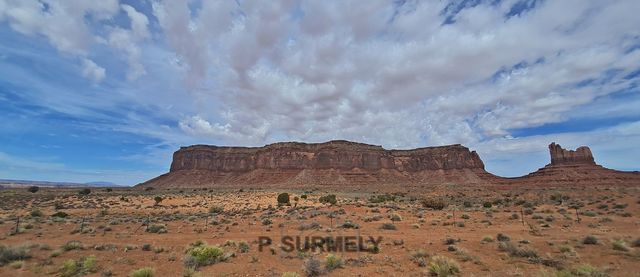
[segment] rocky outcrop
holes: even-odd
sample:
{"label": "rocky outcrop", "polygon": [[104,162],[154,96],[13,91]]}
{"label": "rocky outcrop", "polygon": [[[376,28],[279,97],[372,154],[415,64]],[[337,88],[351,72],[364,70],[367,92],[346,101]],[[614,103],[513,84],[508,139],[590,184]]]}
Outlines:
{"label": "rocky outcrop", "polygon": [[581,185],[640,185],[640,174],[636,172],[620,172],[597,165],[589,148],[585,146],[572,150],[566,150],[554,142],[549,145],[551,161],[548,165],[523,177],[505,178],[493,175],[484,170],[484,165],[477,153],[459,144],[446,146],[421,148],[409,150],[386,150],[380,146],[344,141],[331,141],[323,143],[309,143],[288,142],[271,144],[261,147],[227,147],[200,145],[184,147],[175,152],[169,172],[139,185],[139,187],[260,187],[264,188],[285,187],[305,187],[318,185],[361,190],[375,190],[390,188],[424,187],[428,185],[568,186]]}
{"label": "rocky outcrop", "polygon": [[571,150],[567,150],[563,149],[560,145],[554,142],[549,145],[550,154],[551,158],[551,165],[574,164],[586,164],[595,165],[595,162],[593,156],[589,147],[585,146],[578,147],[575,151]]}
{"label": "rocky outcrop", "polygon": [[481,182],[479,175],[485,174],[484,165],[478,154],[459,144],[439,147],[430,147],[407,150],[387,150],[379,146],[338,140],[321,143],[309,143],[288,142],[271,144],[261,147],[228,147],[197,145],[182,148],[174,153],[170,172],[141,185],[170,186],[204,186],[258,184],[366,184],[424,182],[445,182],[449,180],[464,182]]}
{"label": "rocky outcrop", "polygon": [[551,162],[544,167],[536,171],[522,177],[513,178],[495,179],[496,183],[515,185],[548,186],[566,186],[585,185],[589,186],[598,185],[640,185],[640,174],[637,172],[626,172],[609,169],[595,163],[591,150],[586,146],[579,147],[575,150],[567,150],[555,143],[550,143],[549,148]]}
{"label": "rocky outcrop", "polygon": [[273,144],[262,147],[249,148],[245,147],[224,147],[199,145],[184,147],[174,153],[170,171],[191,170],[207,170],[219,172],[244,172],[258,169],[283,170],[324,169],[349,170],[355,169],[370,170],[392,169],[404,172],[416,172],[425,170],[472,169],[484,169],[484,165],[476,152],[458,144],[449,146],[421,148],[412,150],[386,150],[379,146],[370,145],[345,141],[332,141],[324,143],[313,144],[290,142]]}

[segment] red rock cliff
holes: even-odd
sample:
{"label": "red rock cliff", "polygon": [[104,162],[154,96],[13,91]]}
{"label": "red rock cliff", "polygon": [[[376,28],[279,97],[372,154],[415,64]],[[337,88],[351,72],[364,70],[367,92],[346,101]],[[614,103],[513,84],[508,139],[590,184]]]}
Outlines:
{"label": "red rock cliff", "polygon": [[392,169],[404,172],[414,172],[426,170],[471,169],[484,169],[484,165],[477,153],[461,145],[422,148],[410,150],[386,150],[379,146],[343,141],[330,141],[325,143],[312,144],[292,142],[270,144],[263,147],[223,147],[199,145],[184,147],[174,153],[170,171],[191,170],[205,170],[223,172],[244,172],[259,169],[293,170],[312,169],[328,169],[345,170],[358,169],[369,170]]}
{"label": "red rock cliff", "polygon": [[344,141],[330,141],[323,143],[308,143],[288,142],[271,144],[261,147],[226,147],[199,145],[184,147],[174,153],[170,172],[140,184],[140,186],[171,187],[217,187],[258,186],[262,187],[283,186],[287,187],[317,185],[355,186],[368,185],[376,185],[430,183],[474,183],[485,182],[482,178],[486,173],[483,163],[477,153],[461,145],[421,148],[409,150],[385,150],[380,146]]}
{"label": "red rock cliff", "polygon": [[567,150],[563,149],[560,145],[555,143],[550,143],[549,147],[551,159],[551,165],[572,164],[588,164],[595,165],[595,162],[593,156],[589,147],[585,146],[578,147],[575,151],[571,150]]}

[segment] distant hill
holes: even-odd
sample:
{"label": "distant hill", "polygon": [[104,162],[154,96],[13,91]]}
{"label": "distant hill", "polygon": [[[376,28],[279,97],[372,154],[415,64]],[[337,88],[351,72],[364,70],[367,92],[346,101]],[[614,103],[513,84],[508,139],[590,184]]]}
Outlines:
{"label": "distant hill", "polygon": [[84,183],[62,182],[41,181],[23,180],[0,179],[0,187],[8,188],[13,187],[25,187],[29,186],[50,187],[124,187],[124,186],[116,184],[109,182],[102,182],[100,181]]}

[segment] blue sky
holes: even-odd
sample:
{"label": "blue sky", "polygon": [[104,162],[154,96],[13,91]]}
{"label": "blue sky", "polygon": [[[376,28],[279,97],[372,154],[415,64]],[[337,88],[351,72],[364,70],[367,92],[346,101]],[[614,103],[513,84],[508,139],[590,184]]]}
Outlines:
{"label": "blue sky", "polygon": [[547,145],[553,140],[570,149],[589,144],[601,165],[622,170],[640,170],[640,93],[640,20],[635,13],[640,7],[637,1],[369,1],[366,5],[353,1],[116,1],[26,1],[0,0],[0,178],[82,182],[105,181],[131,185],[167,172],[173,151],[194,143],[257,146],[284,140],[318,142],[334,139],[348,139],[396,149],[461,143],[479,152],[490,172],[505,176],[524,175],[548,163]]}

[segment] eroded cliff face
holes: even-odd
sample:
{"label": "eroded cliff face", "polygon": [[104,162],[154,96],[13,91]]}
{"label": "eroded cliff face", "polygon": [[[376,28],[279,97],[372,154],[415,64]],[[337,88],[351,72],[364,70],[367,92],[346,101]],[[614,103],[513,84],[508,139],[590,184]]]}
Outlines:
{"label": "eroded cliff face", "polygon": [[313,144],[299,143],[278,143],[265,146],[252,148],[207,146],[199,145],[182,148],[174,153],[170,172],[185,170],[205,170],[221,172],[244,172],[259,169],[288,170],[321,169],[347,170],[358,169],[372,171],[384,169],[390,169],[405,172],[414,172],[426,170],[471,169],[484,169],[484,165],[475,151],[470,151],[466,147],[459,145],[423,148],[411,150],[386,150],[378,146],[342,141],[332,141],[324,143]]}
{"label": "eroded cliff face", "polygon": [[454,185],[545,186],[625,185],[640,185],[640,173],[611,170],[596,164],[589,148],[585,146],[569,151],[554,143],[549,145],[551,163],[525,176],[514,178],[505,178],[493,175],[484,170],[484,165],[477,153],[461,145],[421,148],[409,150],[386,150],[379,146],[343,141],[331,141],[324,143],[309,144],[293,142],[277,143],[260,147],[225,147],[197,145],[182,148],[174,153],[170,172],[138,185],[143,188],[148,186],[169,188],[186,187],[236,187],[285,188],[317,186],[372,191],[391,188],[400,189],[434,187],[430,185]]}
{"label": "eroded cliff face", "polygon": [[484,165],[477,153],[461,145],[421,148],[409,150],[386,150],[380,146],[344,141],[331,141],[323,143],[306,143],[288,142],[271,144],[263,147],[226,147],[199,145],[184,147],[174,153],[170,172],[141,185],[172,186],[204,186],[258,184],[284,184],[291,185],[328,184],[351,185],[429,182],[460,182],[467,183],[469,179],[479,182],[483,181],[476,174],[485,174]]}
{"label": "eroded cliff face", "polygon": [[551,159],[551,165],[584,164],[596,165],[590,149],[586,146],[579,147],[575,150],[567,150],[563,149],[560,145],[555,143],[550,143],[549,147]]}

